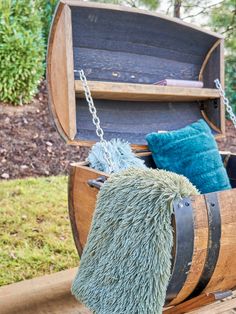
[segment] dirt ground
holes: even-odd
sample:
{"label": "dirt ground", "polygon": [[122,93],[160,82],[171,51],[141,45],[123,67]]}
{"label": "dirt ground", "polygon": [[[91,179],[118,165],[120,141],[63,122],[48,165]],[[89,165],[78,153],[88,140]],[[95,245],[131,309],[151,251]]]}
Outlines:
{"label": "dirt ground", "polygon": [[[87,149],[76,147],[66,145],[57,132],[53,124],[53,121],[48,108],[48,98],[45,81],[41,85],[40,91],[31,104],[19,107],[3,104],[0,103],[0,178],[5,179],[22,178],[32,176],[45,176],[63,174],[68,174],[70,163],[80,161],[85,159],[87,154]],[[231,123],[227,120],[227,137],[219,142],[219,146],[221,150],[229,150],[236,153],[236,143],[235,130]]]}
{"label": "dirt ground", "polygon": [[68,146],[58,134],[54,126],[53,121],[48,108],[48,99],[45,81],[41,86],[40,91],[31,104],[19,107],[16,107],[4,104],[0,104],[0,178],[5,179],[22,178],[32,176],[45,176],[63,174],[68,173],[70,163],[83,160],[86,156],[86,149],[72,146]]}

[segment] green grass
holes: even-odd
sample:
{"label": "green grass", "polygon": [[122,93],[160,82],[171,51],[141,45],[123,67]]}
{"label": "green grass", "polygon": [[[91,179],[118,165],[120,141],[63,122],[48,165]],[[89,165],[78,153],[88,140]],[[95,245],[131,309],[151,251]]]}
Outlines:
{"label": "green grass", "polygon": [[67,178],[64,176],[41,178],[33,178],[18,180],[4,181],[0,181],[0,282],[0,286],[69,268],[74,267],[78,264],[78,255],[76,251],[72,237],[67,207]]}

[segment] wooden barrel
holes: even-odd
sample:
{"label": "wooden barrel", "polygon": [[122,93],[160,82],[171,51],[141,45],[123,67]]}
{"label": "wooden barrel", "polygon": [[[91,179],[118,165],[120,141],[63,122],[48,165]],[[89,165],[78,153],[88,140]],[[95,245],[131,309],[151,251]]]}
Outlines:
{"label": "wooden barrel", "polygon": [[[167,291],[166,304],[171,305],[177,304],[190,297],[196,296],[202,292],[223,291],[236,287],[236,204],[235,199],[236,195],[236,189],[203,195],[194,196],[184,199],[180,202],[174,204],[174,214],[173,221],[175,245],[173,252],[172,274]],[[95,206],[98,189],[92,187],[88,184],[88,180],[92,180],[102,176],[107,176],[105,173],[99,172],[89,168],[85,163],[72,165],[69,183],[69,210],[74,239],[78,251],[80,256],[86,242]]]}

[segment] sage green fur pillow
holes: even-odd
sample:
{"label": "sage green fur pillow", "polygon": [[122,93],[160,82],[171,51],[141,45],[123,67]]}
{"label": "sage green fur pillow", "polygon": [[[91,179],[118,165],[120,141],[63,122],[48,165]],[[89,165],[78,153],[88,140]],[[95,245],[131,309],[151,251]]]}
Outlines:
{"label": "sage green fur pillow", "polygon": [[231,188],[228,176],[219,153],[217,145],[209,127],[205,121],[202,119],[190,125],[178,130],[165,133],[152,133],[147,135],[146,139],[155,163],[158,168],[174,172],[186,176],[197,188],[202,193],[206,193],[229,189]]}

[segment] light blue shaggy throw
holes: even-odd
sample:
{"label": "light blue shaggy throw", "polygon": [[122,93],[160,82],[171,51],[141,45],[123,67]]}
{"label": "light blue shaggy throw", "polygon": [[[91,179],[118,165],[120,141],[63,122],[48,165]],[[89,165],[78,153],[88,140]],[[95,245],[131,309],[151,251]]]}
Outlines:
{"label": "light blue shaggy throw", "polygon": [[166,292],[171,270],[171,253],[173,241],[173,231],[171,225],[171,216],[173,212],[173,201],[194,194],[198,193],[194,186],[185,177],[163,170],[141,169],[135,169],[131,168],[113,175],[107,180],[99,193],[93,220],[87,243],[81,258],[80,266],[72,287],[72,292],[78,300],[87,306],[94,314],[161,314],[164,303]]}
{"label": "light blue shaggy throw", "polygon": [[[107,141],[107,149],[110,153],[111,159],[113,165],[113,169],[112,169],[114,173],[118,172],[118,171],[126,169],[130,167],[139,168],[145,168],[144,161],[137,157],[132,151],[129,143],[125,141],[118,139],[112,139],[111,141]],[[109,165],[104,157],[104,149],[100,141],[92,147],[87,159],[90,163],[90,167],[103,172],[110,173]]]}

